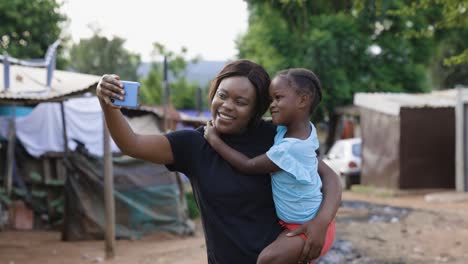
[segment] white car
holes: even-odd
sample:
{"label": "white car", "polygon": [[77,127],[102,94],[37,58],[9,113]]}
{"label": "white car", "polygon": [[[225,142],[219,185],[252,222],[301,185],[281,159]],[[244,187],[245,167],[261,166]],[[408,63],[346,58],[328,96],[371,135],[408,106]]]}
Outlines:
{"label": "white car", "polygon": [[340,176],[343,188],[348,190],[352,184],[360,184],[361,162],[361,138],[351,138],[347,139],[337,140],[332,147],[328,153],[322,160],[329,166]]}

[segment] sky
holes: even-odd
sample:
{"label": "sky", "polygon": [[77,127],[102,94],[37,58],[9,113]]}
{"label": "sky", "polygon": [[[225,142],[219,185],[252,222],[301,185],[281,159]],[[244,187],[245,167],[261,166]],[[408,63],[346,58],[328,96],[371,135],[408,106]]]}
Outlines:
{"label": "sky", "polygon": [[205,60],[227,60],[235,57],[237,53],[234,42],[238,35],[246,32],[248,23],[247,4],[242,0],[62,0],[61,12],[67,15],[70,20],[64,31],[72,36],[73,42],[78,43],[81,38],[88,38],[92,36],[92,31],[90,27],[100,27],[103,35],[109,37],[117,36],[126,39],[125,48],[141,55],[143,61],[149,61],[151,57],[152,43],[159,42],[169,50],[178,54],[183,46],[188,49],[186,60],[198,56]]}

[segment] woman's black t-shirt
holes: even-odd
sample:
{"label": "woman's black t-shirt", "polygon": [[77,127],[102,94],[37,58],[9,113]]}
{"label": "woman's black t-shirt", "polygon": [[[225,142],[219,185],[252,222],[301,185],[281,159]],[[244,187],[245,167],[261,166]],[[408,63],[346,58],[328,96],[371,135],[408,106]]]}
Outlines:
{"label": "woman's black t-shirt", "polygon": [[[170,133],[166,135],[171,145],[175,163],[167,166],[169,170],[182,172],[189,177],[201,214],[207,249],[208,263],[212,264],[227,263],[244,264],[255,263],[261,250],[274,241],[282,230],[278,222],[271,193],[271,180],[269,174],[247,175],[238,172],[213,150],[203,136],[203,127],[193,130],[183,130]],[[258,128],[239,135],[223,135],[222,138],[228,145],[250,157],[254,157],[264,153],[272,146],[276,129],[271,123],[263,122]]]}

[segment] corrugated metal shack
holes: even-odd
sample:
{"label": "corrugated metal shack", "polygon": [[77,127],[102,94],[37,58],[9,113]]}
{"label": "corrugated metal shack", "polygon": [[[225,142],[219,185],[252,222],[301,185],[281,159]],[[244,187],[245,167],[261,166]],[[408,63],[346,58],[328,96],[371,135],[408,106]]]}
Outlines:
{"label": "corrugated metal shack", "polygon": [[[61,102],[62,120],[65,125],[65,117],[63,113],[63,101],[68,98],[80,95],[90,91],[96,86],[100,76],[56,70],[51,73],[53,69],[16,65],[10,65],[4,61],[0,66],[0,79],[3,80],[3,84],[0,88],[0,105],[7,105],[12,106],[8,142],[15,142],[15,122],[16,106],[23,106],[27,105],[34,106],[43,102]],[[5,188],[8,194],[11,192],[12,184],[11,176],[13,168],[13,144],[9,144],[10,146],[7,152],[6,163],[6,175],[4,179]],[[66,138],[66,132],[62,135]],[[64,146],[65,151],[68,146]]]}
{"label": "corrugated metal shack", "polygon": [[[68,98],[79,96],[92,90],[96,85],[100,76],[55,70],[55,48],[60,42],[56,42],[48,51],[46,57],[43,61],[30,62],[4,56],[0,57],[3,62],[0,66],[0,79],[2,83],[0,87],[0,105],[9,116],[7,144],[2,146],[6,148],[0,151],[3,157],[0,163],[3,186],[2,197],[8,200],[14,190],[14,180],[13,176],[19,165],[22,170],[25,164],[15,161],[16,145],[16,115],[20,107],[29,106],[35,106],[40,103],[47,102],[60,102],[62,124],[65,129],[65,119],[63,103]],[[68,149],[66,142],[62,153],[48,153],[51,155],[44,155],[41,160],[44,174],[42,179],[35,179],[34,175],[29,175],[28,179],[33,178],[42,184],[46,185],[47,189],[54,189],[57,182],[61,188],[66,172],[60,161]],[[27,229],[32,228],[33,216],[26,208],[20,210],[27,213],[28,217],[18,218],[11,215],[9,220],[14,227]],[[48,201],[46,207],[49,215],[55,215],[54,201],[59,201],[52,192],[34,191],[34,195],[44,197]],[[25,186],[25,179],[16,177],[16,185]],[[23,206],[19,205],[10,208],[15,208],[10,214]],[[68,137],[64,128],[63,133],[64,140]],[[24,187],[19,189],[24,191]]]}
{"label": "corrugated metal shack", "polygon": [[[357,93],[354,98],[354,104],[360,107],[360,116],[362,143],[362,161],[361,184],[394,189],[443,188],[455,188],[456,148],[456,122],[455,107],[457,103],[457,90],[453,89],[423,94],[383,93]],[[462,102],[468,102],[468,89],[462,89],[461,98]]]}
{"label": "corrugated metal shack", "polygon": [[[0,79],[4,83],[0,87],[0,110],[6,110],[9,121],[1,123],[3,130],[8,130],[8,135],[3,140],[0,134],[0,161],[0,205],[2,205],[2,196],[7,202],[11,198],[18,200],[18,189],[26,190],[27,197],[31,194],[41,197],[32,197],[33,202],[40,201],[41,212],[45,210],[48,218],[45,222],[59,222],[63,214],[63,187],[68,175],[65,165],[64,160],[74,154],[68,146],[71,138],[67,134],[67,124],[70,120],[65,113],[67,103],[63,103],[74,97],[81,97],[86,93],[93,93],[101,76],[56,70],[45,65],[31,65],[26,61],[0,56],[4,63],[0,65]],[[47,102],[53,102],[61,104],[59,108],[61,119],[61,126],[56,126],[63,130],[63,147],[43,154],[37,159],[29,157],[25,151],[18,151],[16,133],[16,116],[19,110],[23,111],[24,106],[37,106]],[[161,133],[166,129],[175,130],[178,123],[195,127],[206,123],[206,119],[189,117],[180,113],[173,107],[147,106],[143,105],[136,109],[122,109],[129,123],[136,132],[143,134]],[[180,212],[183,208],[184,195],[180,200],[174,199],[166,194],[166,200],[182,204],[172,205],[173,210],[164,213],[177,215],[174,221],[183,226],[186,218]],[[150,183],[159,188],[164,188],[159,185],[174,189],[169,183],[174,183],[183,187],[177,174],[172,174],[168,177],[158,177]],[[21,229],[30,229],[38,223],[43,221],[35,221],[31,218],[38,216],[30,213],[30,209],[24,209],[28,214],[27,225],[13,227]],[[116,168],[117,176],[122,176],[122,166],[120,162]],[[103,122],[96,119],[90,126],[103,126]],[[75,227],[69,224],[64,229],[64,234]],[[139,164],[140,167],[157,166],[150,164]],[[163,228],[162,224],[156,224],[153,228]],[[147,191],[154,196],[160,193]],[[153,173],[165,174],[152,169]],[[24,153],[23,158],[18,158],[19,154]],[[45,127],[36,127],[39,131]],[[83,236],[90,235],[82,231]],[[136,163],[131,167],[136,170]],[[0,230],[5,223],[0,223]],[[0,218],[2,214],[2,208],[0,207]],[[86,104],[82,107],[92,107]],[[34,184],[34,191],[30,190]],[[32,170],[39,173],[30,173]],[[159,210],[160,206],[153,210]],[[94,97],[85,97],[91,99]]]}

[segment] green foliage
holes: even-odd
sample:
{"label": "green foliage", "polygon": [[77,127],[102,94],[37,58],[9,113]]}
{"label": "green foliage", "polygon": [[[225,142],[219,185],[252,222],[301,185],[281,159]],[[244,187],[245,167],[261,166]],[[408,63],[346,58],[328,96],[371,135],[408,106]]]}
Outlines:
{"label": "green foliage", "polygon": [[192,192],[187,192],[185,195],[187,203],[188,211],[190,220],[191,219],[195,219],[199,217],[200,213],[193,194]]}
{"label": "green foliage", "polygon": [[468,49],[465,49],[461,54],[457,55],[455,55],[447,59],[444,59],[444,64],[448,66],[462,64],[460,63],[467,62],[468,62]]}
{"label": "green foliage", "polygon": [[[168,85],[171,104],[177,109],[194,109],[196,106],[197,91],[198,87],[195,83],[189,83],[184,77],[187,64],[186,54],[187,50],[183,47],[179,53],[175,53],[166,49],[161,43],[153,43],[153,57],[166,57],[168,64],[168,75],[173,79]],[[141,80],[142,84],[141,93],[141,99],[144,104],[155,105],[159,105],[164,103],[163,82],[163,64],[154,59],[151,65],[151,69],[148,75],[145,79]],[[195,63],[198,59],[197,58],[190,60]]]}
{"label": "green foliage", "polygon": [[403,36],[405,39],[411,41],[415,50],[412,53],[420,58],[419,61],[424,64],[429,68],[429,74],[432,87],[437,89],[454,87],[458,84],[468,84],[468,50],[466,44],[466,40],[468,36],[468,1],[450,0],[433,0],[401,1],[379,0],[375,1],[365,0],[356,0],[355,7],[359,15],[374,14],[374,17],[385,17],[390,18],[398,24],[392,28],[392,34],[397,37]]}
{"label": "green foliage", "polygon": [[38,172],[34,171],[33,170],[30,174],[30,178],[31,182],[36,183],[41,183],[42,181],[42,177]]}
{"label": "green foliage", "polygon": [[154,105],[161,105],[163,102],[163,93],[162,82],[163,84],[162,68],[159,64],[155,63],[151,63],[151,69],[147,77],[141,81],[142,85],[140,90],[140,94],[141,98],[140,99],[143,104]]}
{"label": "green foliage", "polygon": [[459,30],[450,30],[444,34],[443,38],[438,41],[436,52],[435,52],[430,65],[431,69],[432,80],[434,87],[443,88],[450,88],[461,84],[468,85],[468,52],[465,51],[460,54],[459,52],[466,48],[466,39],[468,39],[468,30],[461,31]]}
{"label": "green foliage", "polygon": [[196,109],[197,105],[197,92],[198,86],[195,84],[187,82],[185,78],[180,78],[174,82],[170,84],[171,99],[171,103],[173,104],[176,109]]}
{"label": "green foliage", "polygon": [[[416,1],[412,1],[406,5],[402,5],[398,8],[389,10],[389,13],[406,19],[417,25],[409,27],[402,31],[405,37],[411,38],[432,37],[439,32],[453,29],[457,29],[466,31],[468,27],[468,14],[467,10],[468,6],[468,1],[452,0],[420,0]],[[468,62],[468,56],[466,56],[468,50],[465,45],[458,53],[444,60],[444,62],[447,66],[464,63]],[[414,23],[413,21],[421,22],[420,17],[428,17],[426,23]]]}
{"label": "green foliage", "polygon": [[[396,36],[392,32],[402,26],[403,21],[386,22],[391,19],[386,16],[377,16],[374,11],[358,16],[354,15],[350,4],[337,4],[326,1],[248,1],[250,13],[248,32],[237,41],[240,57],[254,60],[266,67],[269,73],[274,73],[281,69],[292,67],[304,67],[312,70],[320,77],[324,90],[324,98],[319,107],[317,120],[328,115],[338,106],[352,103],[354,92],[379,92],[383,91],[402,92],[420,92],[428,90],[425,64],[433,48],[430,44],[420,43],[414,44],[420,40],[407,39],[402,36]],[[382,23],[380,32],[374,32],[376,22]],[[372,47],[381,48],[381,53],[372,52]],[[308,11],[301,10],[305,7]]]}
{"label": "green foliage", "polygon": [[[10,0],[6,1],[0,1],[0,53],[7,52],[10,56],[21,59],[38,58],[43,58],[48,47],[50,45],[58,39],[61,33],[60,24],[67,20],[66,16],[59,12],[60,4],[55,0]],[[58,63],[62,62],[61,58],[58,58]],[[59,52],[62,47],[59,46]]]}
{"label": "green foliage", "polygon": [[270,7],[266,5],[257,8],[262,10],[262,12],[258,11],[257,12],[251,11],[250,18],[249,29],[246,34],[236,41],[236,45],[239,51],[239,58],[249,58],[261,64],[268,70],[270,74],[284,66],[287,62],[285,56],[281,55],[279,49],[282,47],[287,47],[288,43],[292,43],[289,38],[289,32],[287,23]]}
{"label": "green foliage", "polygon": [[27,191],[24,189],[17,188],[13,188],[13,194],[17,197],[19,197],[23,199],[26,198],[27,194]]}
{"label": "green foliage", "polygon": [[11,200],[8,196],[5,189],[2,187],[0,187],[0,203],[3,203],[7,205],[10,205],[12,201]]}
{"label": "green foliage", "polygon": [[84,73],[100,75],[107,73],[114,73],[120,76],[122,80],[137,80],[137,69],[141,62],[140,55],[132,53],[123,47],[125,40],[119,37],[115,37],[111,39],[102,36],[96,31],[92,37],[88,39],[81,39],[79,43],[73,45],[70,51],[70,67],[75,70]]}
{"label": "green foliage", "polygon": [[[406,4],[400,5],[399,8],[391,10],[390,12],[399,16],[411,18],[412,17],[416,17],[422,14],[426,15],[436,10],[440,11],[440,16],[432,17],[432,24],[435,30],[446,28],[468,27],[468,17],[467,15],[468,1],[464,0],[419,0],[417,1],[411,1]],[[384,1],[386,0],[379,0]]]}
{"label": "green foliage", "polygon": [[7,1],[0,1],[0,45],[2,52],[5,51],[11,56],[19,58],[36,58],[43,57],[49,45],[58,39],[60,32],[59,22],[65,21],[66,17],[58,12],[59,4],[54,0],[11,0]]}

